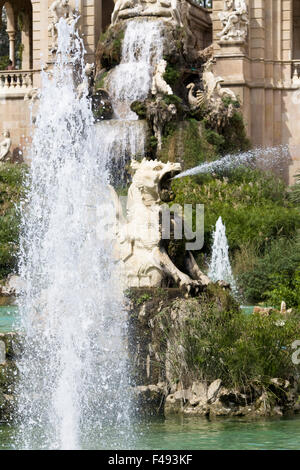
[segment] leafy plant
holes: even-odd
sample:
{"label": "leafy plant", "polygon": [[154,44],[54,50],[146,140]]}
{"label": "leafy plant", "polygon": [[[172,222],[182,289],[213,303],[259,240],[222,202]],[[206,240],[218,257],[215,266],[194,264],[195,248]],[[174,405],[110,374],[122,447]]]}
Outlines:
{"label": "leafy plant", "polygon": [[267,388],[271,378],[278,377],[287,379],[297,371],[291,360],[292,350],[291,346],[294,340],[299,338],[300,332],[299,316],[297,314],[289,315],[283,318],[280,314],[267,317],[263,317],[259,315],[246,315],[240,312],[217,310],[215,303],[205,303],[203,298],[198,304],[194,301],[188,305],[189,314],[175,337],[169,336],[168,341],[173,341],[173,350],[185,351],[182,360],[174,363],[174,376],[181,378],[184,371],[188,371],[192,380],[205,380],[209,382],[220,378],[225,386],[240,388],[258,384]]}
{"label": "leafy plant", "polygon": [[291,199],[295,204],[300,205],[300,173],[299,173],[295,175],[295,177],[296,181],[294,186],[292,187],[291,196],[290,194]]}
{"label": "leafy plant", "polygon": [[15,270],[16,266],[16,255],[18,250],[19,228],[19,214],[17,208],[17,206],[24,192],[24,180],[26,172],[26,165],[7,164],[2,165],[0,168],[0,278],[4,277]]}

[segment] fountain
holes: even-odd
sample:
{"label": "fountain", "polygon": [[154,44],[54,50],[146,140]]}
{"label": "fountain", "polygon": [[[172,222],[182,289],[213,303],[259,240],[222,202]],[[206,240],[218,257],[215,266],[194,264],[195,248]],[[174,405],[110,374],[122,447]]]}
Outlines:
{"label": "fountain", "polygon": [[113,259],[111,235],[103,223],[103,214],[110,214],[112,209],[108,184],[107,153],[102,151],[101,140],[95,135],[93,117],[89,101],[84,96],[78,99],[73,79],[73,69],[84,69],[83,56],[83,44],[76,30],[76,21],[69,24],[62,19],[57,24],[58,38],[57,57],[51,73],[42,72],[42,88],[31,152],[32,160],[28,191],[21,208],[22,221],[21,225],[20,274],[23,280],[23,290],[18,302],[21,315],[21,328],[24,332],[23,355],[18,361],[20,379],[16,393],[18,397],[17,416],[20,424],[15,447],[29,449],[75,449],[87,447],[85,439],[96,440],[104,448],[130,446],[131,433],[127,430],[130,420],[130,397],[127,370],[127,349],[124,338],[126,331],[126,315],[124,311],[122,289],[118,267]]}
{"label": "fountain", "polygon": [[226,235],[226,229],[221,217],[219,217],[216,223],[215,230],[213,234],[213,240],[212,255],[210,263],[208,272],[208,276],[211,280],[215,282],[220,281],[224,281],[230,284],[232,291],[236,293],[236,285],[235,280],[233,276],[228,253],[228,243]]}
{"label": "fountain", "polygon": [[250,167],[254,165],[264,170],[269,170],[274,167],[274,164],[279,165],[287,159],[289,154],[289,150],[287,146],[281,145],[282,146],[263,148],[259,148],[236,154],[228,154],[217,160],[210,162],[205,162],[195,167],[186,170],[175,176],[174,178],[181,178],[187,176],[193,176],[198,174],[217,173],[222,173],[225,171],[232,170],[240,166]]}

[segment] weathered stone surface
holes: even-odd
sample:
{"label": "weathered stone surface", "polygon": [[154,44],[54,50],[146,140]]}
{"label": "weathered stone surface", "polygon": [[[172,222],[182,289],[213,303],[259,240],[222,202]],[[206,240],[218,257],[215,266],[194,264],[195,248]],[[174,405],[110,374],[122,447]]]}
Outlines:
{"label": "weathered stone surface", "polygon": [[211,383],[208,389],[207,394],[207,399],[208,403],[209,403],[213,402],[216,398],[221,387],[221,385],[222,381],[220,379],[216,379],[215,381]]}
{"label": "weathered stone surface", "polygon": [[166,397],[168,389],[166,383],[161,382],[156,385],[138,386],[134,388],[134,392],[136,397],[137,407],[136,405],[137,412],[139,416],[154,416],[158,415],[163,414],[165,397]]}

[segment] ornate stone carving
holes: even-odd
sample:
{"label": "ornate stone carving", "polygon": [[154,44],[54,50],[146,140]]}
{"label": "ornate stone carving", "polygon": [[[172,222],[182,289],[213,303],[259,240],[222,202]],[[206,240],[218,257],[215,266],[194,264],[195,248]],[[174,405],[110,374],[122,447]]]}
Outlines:
{"label": "ornate stone carving", "polygon": [[177,111],[175,104],[167,104],[161,99],[157,98],[156,100],[151,102],[147,103],[147,118],[152,124],[153,131],[155,136],[157,140],[157,149],[161,151],[162,143],[162,138],[163,132],[165,125],[176,117]]}
{"label": "ornate stone carving", "polygon": [[248,10],[246,0],[224,0],[224,10],[218,15],[221,21],[223,26],[223,30],[217,34],[221,41],[230,42],[245,42],[247,37],[248,27],[249,21],[248,14]]}
{"label": "ornate stone carving", "polygon": [[173,93],[172,88],[168,85],[163,76],[166,71],[167,63],[163,58],[156,66],[155,69],[152,81],[152,85],[151,90],[152,95],[159,97],[163,97],[165,95],[172,95]]}
{"label": "ornate stone carving", "polygon": [[112,24],[115,24],[118,20],[132,18],[138,16],[142,16],[159,17],[167,19],[173,21],[177,25],[182,26],[181,17],[178,2],[178,0],[116,0],[114,10],[112,14],[111,21]]}
{"label": "ornate stone carving", "polygon": [[192,82],[185,87],[189,90],[188,95],[188,101],[191,108],[193,110],[200,108],[205,101],[205,98],[204,93],[197,89],[195,93],[195,84]]}
{"label": "ornate stone carving", "polygon": [[40,89],[36,87],[33,87],[28,90],[24,97],[24,101],[30,101],[34,103],[40,99]]}
{"label": "ornate stone carving", "polygon": [[[210,123],[213,127],[220,129],[225,125],[234,112],[234,103],[238,101],[234,92],[228,88],[222,88],[221,84],[224,80],[221,76],[216,76],[212,70],[213,64],[213,57],[206,62],[202,77],[204,91],[198,90],[197,89],[195,97],[194,92],[195,85],[191,83],[186,86],[189,89],[188,100],[192,110],[199,109],[202,105],[205,109],[205,112]],[[223,98],[230,98],[230,102],[226,104]]]}
{"label": "ornate stone carving", "polygon": [[127,207],[127,219],[126,221],[116,192],[111,188],[113,199],[115,203],[118,222],[117,227],[118,257],[124,264],[126,283],[127,287],[140,287],[144,286],[155,287],[160,287],[167,278],[171,278],[181,286],[186,287],[188,291],[192,288],[196,289],[210,282],[209,278],[200,271],[191,253],[187,251],[186,267],[190,275],[181,272],[170,259],[162,240],[159,220],[160,218],[162,197],[166,201],[166,194],[169,193],[171,178],[181,171],[181,165],[177,163],[165,163],[155,160],[148,160],[144,159],[140,162],[132,161],[131,166],[134,171],[132,182],[128,192]]}
{"label": "ornate stone carving", "polygon": [[48,29],[51,33],[52,41],[51,49],[54,53],[57,48],[57,28],[56,26],[60,19],[60,18],[64,18],[70,25],[74,19],[75,15],[75,11],[69,4],[69,0],[55,0],[49,8],[49,13],[51,18],[51,22],[49,25]]}
{"label": "ornate stone carving", "polygon": [[3,135],[4,139],[0,142],[0,162],[2,162],[6,161],[10,151],[11,144],[12,142],[10,137],[10,133],[8,130],[4,130]]}

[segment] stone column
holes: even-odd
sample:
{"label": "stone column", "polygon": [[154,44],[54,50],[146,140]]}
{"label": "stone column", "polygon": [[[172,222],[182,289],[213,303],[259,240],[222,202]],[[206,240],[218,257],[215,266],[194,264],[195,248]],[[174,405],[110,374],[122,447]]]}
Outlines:
{"label": "stone column", "polygon": [[9,38],[9,57],[13,64],[14,67],[15,65],[15,31],[7,31]]}

